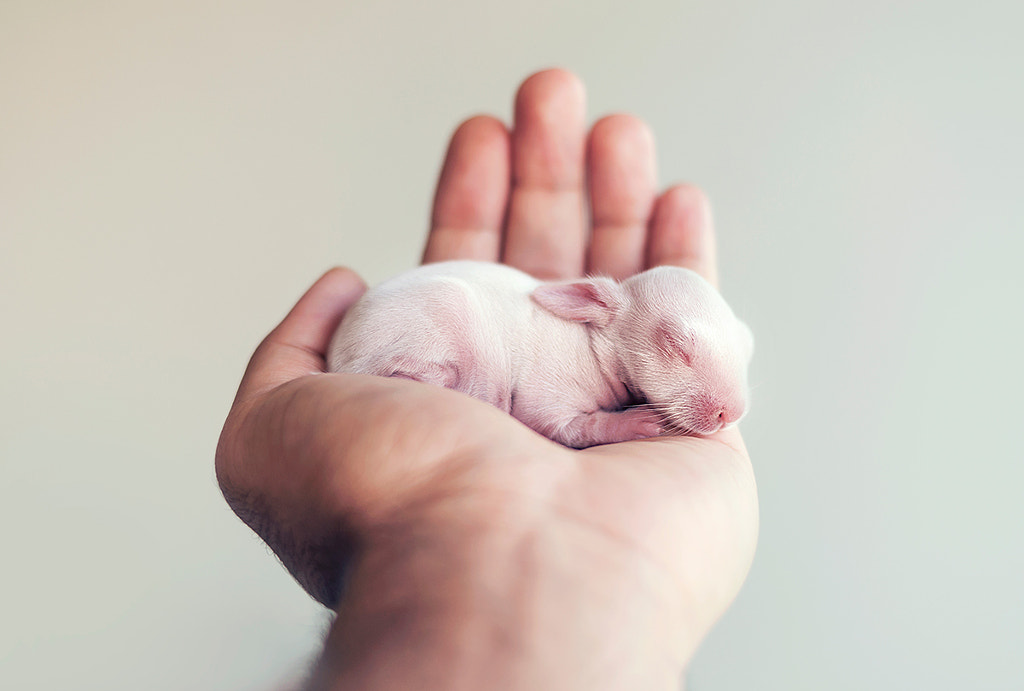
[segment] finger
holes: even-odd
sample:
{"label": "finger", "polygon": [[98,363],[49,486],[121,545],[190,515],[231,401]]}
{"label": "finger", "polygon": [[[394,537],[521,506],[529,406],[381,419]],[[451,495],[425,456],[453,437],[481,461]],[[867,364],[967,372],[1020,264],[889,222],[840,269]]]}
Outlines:
{"label": "finger", "polygon": [[666,264],[687,267],[699,273],[713,285],[717,286],[718,282],[715,241],[710,204],[705,194],[698,188],[688,185],[677,185],[668,189],[657,199],[651,221],[646,263],[648,267]]}
{"label": "finger", "polygon": [[435,193],[431,226],[423,258],[424,263],[456,259],[498,261],[501,244],[501,232],[506,213],[510,183],[510,139],[504,124],[492,117],[478,116],[465,121],[455,132],[451,140]]}
{"label": "finger", "polygon": [[648,226],[656,194],[656,165],[653,135],[644,122],[630,115],[613,115],[602,119],[593,126],[588,143],[588,180],[593,230],[587,256],[587,272],[607,275],[617,279],[623,279],[642,270]]}
{"label": "finger", "polygon": [[365,292],[365,285],[355,273],[345,268],[334,268],[322,276],[300,299],[284,319],[264,340],[253,355],[240,386],[237,400],[260,394],[304,375],[326,371],[325,355],[332,335],[345,312]]}
{"label": "finger", "polygon": [[503,258],[504,262],[544,279],[581,276],[584,266],[585,225],[584,220],[584,188],[585,95],[582,84],[576,76],[567,71],[555,69],[538,73],[528,78],[518,91],[515,108],[515,123],[512,139],[512,189]]}

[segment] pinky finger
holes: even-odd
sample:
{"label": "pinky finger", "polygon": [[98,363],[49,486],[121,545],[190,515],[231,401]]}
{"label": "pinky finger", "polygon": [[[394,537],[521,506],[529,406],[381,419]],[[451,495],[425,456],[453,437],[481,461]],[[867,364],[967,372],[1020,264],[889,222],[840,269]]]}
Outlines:
{"label": "pinky finger", "polygon": [[677,265],[696,271],[713,285],[717,286],[718,278],[714,231],[710,203],[702,190],[690,185],[680,184],[670,188],[660,195],[656,201],[650,223],[646,260],[646,268],[662,265]]}

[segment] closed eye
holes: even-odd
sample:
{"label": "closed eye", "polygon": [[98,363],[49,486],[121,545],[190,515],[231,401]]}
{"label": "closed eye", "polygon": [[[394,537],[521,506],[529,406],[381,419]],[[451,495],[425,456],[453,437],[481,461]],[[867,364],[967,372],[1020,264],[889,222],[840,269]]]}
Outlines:
{"label": "closed eye", "polygon": [[687,367],[692,367],[692,360],[694,349],[694,343],[692,337],[681,333],[666,323],[662,323],[657,329],[656,338],[659,346],[668,356],[681,358]]}

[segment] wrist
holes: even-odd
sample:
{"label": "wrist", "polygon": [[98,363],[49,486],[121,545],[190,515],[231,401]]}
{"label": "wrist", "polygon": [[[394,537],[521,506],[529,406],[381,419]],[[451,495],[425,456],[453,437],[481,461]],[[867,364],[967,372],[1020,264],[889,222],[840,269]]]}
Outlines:
{"label": "wrist", "polygon": [[690,646],[679,601],[662,575],[620,543],[588,527],[562,519],[552,520],[543,509],[490,501],[477,512],[460,500],[460,507],[432,505],[431,514],[380,529],[367,536],[364,549],[353,569],[312,688],[577,689],[677,689]]}

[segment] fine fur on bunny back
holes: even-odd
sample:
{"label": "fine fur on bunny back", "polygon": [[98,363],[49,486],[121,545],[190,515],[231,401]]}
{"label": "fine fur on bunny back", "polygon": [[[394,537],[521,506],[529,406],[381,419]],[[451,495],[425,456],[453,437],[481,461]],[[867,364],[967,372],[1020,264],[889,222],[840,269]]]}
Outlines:
{"label": "fine fur on bunny back", "polygon": [[709,434],[737,421],[746,411],[747,390],[746,371],[754,346],[749,330],[738,320],[718,293],[694,272],[676,267],[658,267],[619,282],[603,277],[545,284],[511,267],[484,262],[456,261],[425,265],[372,288],[347,314],[338,328],[327,353],[330,371],[403,377],[460,391],[496,406],[552,440],[577,448],[672,433]]}

